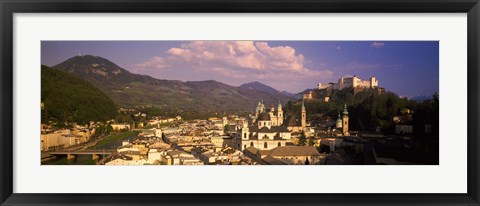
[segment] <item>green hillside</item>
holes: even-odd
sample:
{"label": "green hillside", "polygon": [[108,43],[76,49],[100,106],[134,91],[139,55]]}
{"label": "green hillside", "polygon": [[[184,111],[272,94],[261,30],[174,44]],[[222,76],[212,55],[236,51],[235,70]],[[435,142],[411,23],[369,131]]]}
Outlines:
{"label": "green hillside", "polygon": [[117,112],[116,107],[112,100],[101,91],[88,82],[80,78],[52,68],[42,65],[41,68],[41,100],[44,104],[42,111],[42,124],[51,121],[60,123],[67,122],[75,122],[80,124],[84,124],[90,121],[103,121],[114,118]]}
{"label": "green hillside", "polygon": [[[350,127],[352,130],[369,131],[375,131],[378,126],[382,131],[392,133],[394,129],[394,124],[392,120],[396,116],[403,116],[404,121],[402,124],[414,125],[414,133],[420,133],[424,132],[424,124],[432,124],[432,131],[437,132],[439,124],[439,113],[438,94],[434,94],[430,99],[420,102],[400,97],[392,92],[385,91],[380,94],[375,89],[360,91],[355,94],[352,89],[345,89],[343,90],[337,90],[333,91],[329,102],[324,102],[324,99],[305,100],[305,105],[307,113],[307,120],[314,123],[327,116],[334,120],[342,113],[345,105],[347,105],[350,119]],[[289,101],[285,107],[286,114],[290,114],[299,115],[301,108],[301,101]],[[403,114],[404,108],[413,111],[409,114]]]}

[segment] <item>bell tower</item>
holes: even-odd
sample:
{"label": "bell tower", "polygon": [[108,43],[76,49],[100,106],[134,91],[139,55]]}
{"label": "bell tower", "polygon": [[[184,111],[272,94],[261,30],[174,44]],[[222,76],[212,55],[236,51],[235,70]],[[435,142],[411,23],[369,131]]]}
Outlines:
{"label": "bell tower", "polygon": [[278,126],[282,125],[283,123],[283,111],[281,101],[279,98],[278,102],[277,111],[277,120]]}
{"label": "bell tower", "polygon": [[302,100],[301,115],[301,125],[303,131],[306,127],[306,111],[304,103],[304,100]]}
{"label": "bell tower", "polygon": [[348,136],[349,134],[349,120],[347,106],[345,103],[344,108],[342,119],[342,128],[343,134],[344,136]]}

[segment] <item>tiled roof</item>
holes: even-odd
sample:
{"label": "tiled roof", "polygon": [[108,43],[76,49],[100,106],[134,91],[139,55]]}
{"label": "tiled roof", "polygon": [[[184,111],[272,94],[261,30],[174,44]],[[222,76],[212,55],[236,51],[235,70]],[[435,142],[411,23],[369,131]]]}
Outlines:
{"label": "tiled roof", "polygon": [[269,155],[265,157],[262,160],[266,162],[267,164],[272,165],[286,165],[286,163]]}
{"label": "tiled roof", "polygon": [[300,126],[300,125],[297,121],[295,116],[293,115],[289,115],[286,119],[286,121],[284,123],[285,126],[291,126],[289,127],[296,126]]}
{"label": "tiled roof", "polygon": [[258,151],[258,149],[252,146],[248,147],[245,149],[245,150],[251,153],[252,154],[256,155]]}
{"label": "tiled roof", "polygon": [[257,121],[270,121],[271,119],[270,120],[270,115],[268,113],[262,112],[264,113],[260,113],[258,117]]}
{"label": "tiled roof", "polygon": [[248,125],[249,132],[258,132],[258,130],[259,130],[257,125],[250,125],[249,127]]}
{"label": "tiled roof", "polygon": [[282,147],[277,147],[271,150],[270,155],[274,157],[277,156],[320,156],[320,154],[315,147],[311,146],[280,146]]}
{"label": "tiled roof", "polygon": [[272,130],[276,132],[291,132],[286,128],[288,127],[282,126],[272,126],[271,129]]}
{"label": "tiled roof", "polygon": [[263,127],[257,132],[262,133],[272,133],[272,131],[267,127]]}
{"label": "tiled roof", "polygon": [[268,127],[263,127],[257,132],[262,133],[270,133],[287,132],[291,132],[284,126],[271,126],[270,130]]}
{"label": "tiled roof", "polygon": [[178,155],[184,153],[184,152],[176,150],[174,151],[168,151],[167,154],[173,156]]}

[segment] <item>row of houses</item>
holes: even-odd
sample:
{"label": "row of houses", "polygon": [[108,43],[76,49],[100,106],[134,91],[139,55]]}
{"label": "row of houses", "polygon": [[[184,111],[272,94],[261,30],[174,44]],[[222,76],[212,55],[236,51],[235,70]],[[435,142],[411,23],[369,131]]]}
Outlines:
{"label": "row of houses", "polygon": [[[95,128],[91,128],[80,126],[75,125],[73,129],[64,129],[54,130],[48,129],[42,124],[41,141],[41,151],[47,151],[69,147],[82,144],[88,141],[95,132]],[[42,129],[45,127],[46,129]]]}

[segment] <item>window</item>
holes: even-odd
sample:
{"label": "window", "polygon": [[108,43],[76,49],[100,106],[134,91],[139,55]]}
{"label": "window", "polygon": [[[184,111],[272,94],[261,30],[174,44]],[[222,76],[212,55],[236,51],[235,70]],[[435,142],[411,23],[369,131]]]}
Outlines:
{"label": "window", "polygon": [[266,126],[266,122],[264,122],[264,126]]}
{"label": "window", "polygon": [[281,142],[278,142],[278,146],[281,146]]}
{"label": "window", "polygon": [[264,143],[264,148],[267,148],[268,146],[267,142]]}
{"label": "window", "polygon": [[244,149],[246,149],[246,145],[244,145]]}
{"label": "window", "polygon": [[254,147],[253,146],[253,142],[250,142],[250,146]]}
{"label": "window", "polygon": [[244,133],[244,137],[246,140],[247,136],[247,133]]}

